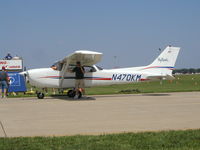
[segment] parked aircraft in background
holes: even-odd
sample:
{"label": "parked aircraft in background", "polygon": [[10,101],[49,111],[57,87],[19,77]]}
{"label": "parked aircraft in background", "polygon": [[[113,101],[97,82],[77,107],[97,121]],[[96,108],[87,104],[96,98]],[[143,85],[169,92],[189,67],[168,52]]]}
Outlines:
{"label": "parked aircraft in background", "polygon": [[[114,69],[103,69],[95,65],[96,63],[100,61],[102,57],[102,53],[91,51],[86,50],[82,50],[76,51],[70,55],[59,61],[50,68],[46,68],[32,69],[25,72],[29,81],[32,86],[43,88],[73,88],[75,84],[75,74],[68,71],[68,70],[74,68],[77,61],[80,61],[84,67],[85,71],[85,86],[88,87],[106,85],[118,84],[131,83],[143,81],[167,80],[171,80],[175,78],[172,75],[172,71],[174,68],[177,57],[179,53],[180,48],[176,47],[168,46],[164,50],[150,65],[138,67],[134,67]],[[45,94],[41,93],[38,93],[38,98],[43,98]],[[70,96],[70,93],[67,94]]]}

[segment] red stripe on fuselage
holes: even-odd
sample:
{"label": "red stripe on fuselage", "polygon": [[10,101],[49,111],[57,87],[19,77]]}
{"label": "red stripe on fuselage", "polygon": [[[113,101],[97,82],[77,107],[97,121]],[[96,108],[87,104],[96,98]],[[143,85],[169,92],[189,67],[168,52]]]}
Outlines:
{"label": "red stripe on fuselage", "polygon": [[149,81],[151,79],[140,79],[140,81]]}
{"label": "red stripe on fuselage", "polygon": [[113,80],[110,78],[87,78],[89,79],[85,79],[88,80]]}
{"label": "red stripe on fuselage", "polygon": [[62,76],[45,76],[43,77],[39,77],[42,78],[60,78]]}
{"label": "red stripe on fuselage", "polygon": [[[112,80],[112,78],[97,78],[93,77],[95,78],[85,78],[85,80]],[[43,77],[39,77],[42,78],[55,78],[53,79],[57,78],[61,78],[61,76],[47,76]]]}
{"label": "red stripe on fuselage", "polygon": [[163,68],[171,70],[174,70],[174,67],[166,66],[150,66],[152,67],[147,67],[140,70],[148,69],[152,69]]}

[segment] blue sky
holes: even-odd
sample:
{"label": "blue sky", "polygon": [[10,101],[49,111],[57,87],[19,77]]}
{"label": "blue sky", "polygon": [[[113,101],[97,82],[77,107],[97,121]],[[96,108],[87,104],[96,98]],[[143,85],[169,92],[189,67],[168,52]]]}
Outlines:
{"label": "blue sky", "polygon": [[106,68],[111,68],[115,66],[123,67],[138,66],[146,65],[152,62],[159,53],[158,48],[164,49],[168,45],[178,46],[182,48],[177,61],[176,68],[200,68],[199,58],[200,54],[200,0],[189,0],[187,1],[179,0],[93,0],[0,0],[0,58],[9,52],[13,55],[23,56],[24,60],[24,64],[29,68],[48,67],[57,60],[61,59],[74,51],[80,49],[87,49],[101,52],[105,55],[99,65]]}

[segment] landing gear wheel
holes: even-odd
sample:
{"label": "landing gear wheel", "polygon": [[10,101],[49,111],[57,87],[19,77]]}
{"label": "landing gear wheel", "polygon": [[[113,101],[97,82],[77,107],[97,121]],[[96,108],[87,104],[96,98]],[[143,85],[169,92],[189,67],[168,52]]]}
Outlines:
{"label": "landing gear wheel", "polygon": [[43,99],[45,95],[43,94],[45,93],[40,92],[38,93],[37,94],[38,99]]}
{"label": "landing gear wheel", "polygon": [[72,98],[73,97],[76,95],[76,91],[74,90],[70,90],[67,92],[67,96]]}
{"label": "landing gear wheel", "polygon": [[[71,98],[75,97],[76,94],[76,90],[70,90],[67,92],[67,96]],[[78,97],[79,98],[83,97],[82,96],[82,94],[79,90]]]}

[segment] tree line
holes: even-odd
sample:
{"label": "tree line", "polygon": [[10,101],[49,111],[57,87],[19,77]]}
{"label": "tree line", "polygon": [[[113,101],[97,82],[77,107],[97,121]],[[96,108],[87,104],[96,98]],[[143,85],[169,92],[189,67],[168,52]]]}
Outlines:
{"label": "tree line", "polygon": [[173,70],[173,74],[178,74],[176,73],[185,74],[191,74],[200,73],[200,68],[194,69],[196,68],[185,68],[181,69],[177,69]]}

